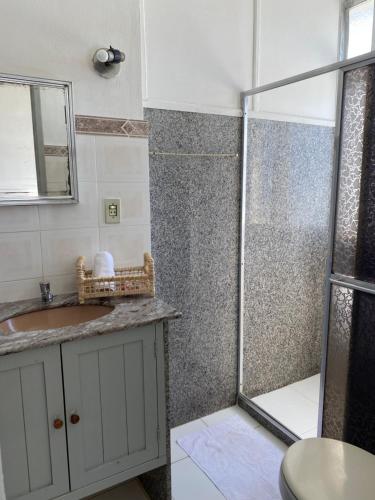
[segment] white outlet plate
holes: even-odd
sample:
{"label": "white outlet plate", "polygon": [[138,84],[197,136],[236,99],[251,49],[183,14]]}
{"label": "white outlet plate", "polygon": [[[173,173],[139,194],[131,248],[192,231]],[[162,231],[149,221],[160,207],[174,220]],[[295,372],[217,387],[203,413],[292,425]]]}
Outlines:
{"label": "white outlet plate", "polygon": [[120,223],[121,218],[120,217],[121,208],[120,205],[120,199],[105,199],[104,202],[105,224],[113,224]]}

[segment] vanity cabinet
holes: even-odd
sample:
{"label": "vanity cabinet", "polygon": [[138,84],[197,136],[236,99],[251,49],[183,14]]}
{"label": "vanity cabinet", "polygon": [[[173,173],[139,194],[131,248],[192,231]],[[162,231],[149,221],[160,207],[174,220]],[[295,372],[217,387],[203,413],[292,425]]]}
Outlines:
{"label": "vanity cabinet", "polygon": [[62,355],[67,416],[67,430],[71,484],[73,489],[77,489],[158,457],[158,436],[156,360],[154,338],[147,327],[132,331],[67,343],[62,346]]}
{"label": "vanity cabinet", "polygon": [[61,365],[60,364],[60,346],[54,346],[0,357],[0,444],[4,478],[7,500],[45,500],[57,497],[69,490],[69,484],[64,419],[64,404]]}
{"label": "vanity cabinet", "polygon": [[164,360],[162,323],[69,342],[59,345],[0,357],[0,439],[7,500],[79,499],[143,473],[166,463],[165,438]]}

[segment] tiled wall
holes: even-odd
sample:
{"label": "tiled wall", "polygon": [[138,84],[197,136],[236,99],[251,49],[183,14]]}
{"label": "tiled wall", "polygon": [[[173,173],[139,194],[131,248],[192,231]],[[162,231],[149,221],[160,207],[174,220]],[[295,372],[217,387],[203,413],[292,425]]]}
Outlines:
{"label": "tiled wall", "polygon": [[245,252],[244,333],[244,393],[250,398],[287,385],[318,373],[320,369],[322,336],[324,292],[324,282],[329,236],[328,228],[333,158],[334,129],[330,127],[268,120],[249,119],[247,197]]}
{"label": "tiled wall", "polygon": [[[43,277],[51,280],[54,294],[74,290],[74,265],[76,257],[83,253],[90,262],[97,249],[110,250],[119,264],[130,264],[142,262],[142,253],[150,248],[150,237],[147,127],[143,121],[141,69],[140,0],[68,0],[46,4],[43,0],[13,2],[7,1],[2,3],[0,39],[0,72],[61,80],[72,82],[74,113],[79,116],[76,125],[77,131],[118,134],[124,135],[77,135],[77,157],[80,201],[79,205],[0,208],[0,302],[39,296],[38,282]],[[122,64],[120,73],[113,79],[102,79],[92,68],[92,57],[95,50],[109,43],[126,52],[126,62]],[[103,196],[120,197],[122,201],[122,220],[120,225],[103,225],[102,200]],[[110,120],[110,131],[106,120],[97,121],[96,117],[115,117],[119,120]],[[140,126],[137,138],[128,136]],[[139,120],[133,127],[129,120]]]}
{"label": "tiled wall", "polygon": [[172,427],[200,417],[234,404],[236,395],[236,366],[237,344],[239,204],[240,184],[240,159],[235,157],[176,156],[172,153],[239,153],[240,149],[241,133],[241,119],[229,117],[194,113],[145,109],[145,116],[150,122],[150,151],[171,153],[171,156],[151,156],[150,163],[151,214],[152,232],[152,251],[155,259],[157,294],[182,312],[182,318],[170,323],[169,334],[170,360],[170,407]]}
{"label": "tiled wall", "polygon": [[[5,207],[0,207],[0,301],[9,301],[39,296],[39,282],[42,278],[50,280],[53,293],[58,294],[75,290],[74,264],[78,255],[85,255],[89,266],[94,255],[98,250],[107,250],[113,253],[116,263],[126,265],[142,264],[143,260],[143,251],[150,251],[150,222],[148,156],[148,139],[95,135],[76,135],[76,143],[80,201],[78,205]],[[121,198],[122,222],[113,226],[104,224],[102,202],[103,198]]]}

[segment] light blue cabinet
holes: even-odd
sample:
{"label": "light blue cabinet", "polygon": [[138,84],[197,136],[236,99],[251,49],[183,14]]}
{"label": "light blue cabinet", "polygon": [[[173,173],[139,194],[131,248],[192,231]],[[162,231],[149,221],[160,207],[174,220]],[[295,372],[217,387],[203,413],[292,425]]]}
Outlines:
{"label": "light blue cabinet", "polygon": [[166,463],[165,423],[164,361],[162,323],[115,333],[0,357],[0,441],[7,500],[47,500],[51,499],[74,500],[82,498]]}
{"label": "light blue cabinet", "polygon": [[[64,406],[60,360],[60,346],[55,346],[41,349],[0,357],[0,443],[7,500],[45,500],[59,496],[69,490],[69,483],[66,444]],[[54,425],[61,428],[56,429]]]}
{"label": "light blue cabinet", "polygon": [[67,429],[71,484],[73,490],[103,479],[158,457],[157,379],[156,374],[155,339],[152,330],[153,326],[126,332],[69,343],[62,346],[62,354],[67,413]]}

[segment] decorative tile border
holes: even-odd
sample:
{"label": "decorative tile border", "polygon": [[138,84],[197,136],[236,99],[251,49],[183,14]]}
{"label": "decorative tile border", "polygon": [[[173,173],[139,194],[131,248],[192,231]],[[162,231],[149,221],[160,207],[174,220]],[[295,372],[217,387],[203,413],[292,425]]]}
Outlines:
{"label": "decorative tile border", "polygon": [[105,135],[144,138],[148,138],[149,132],[149,122],[142,120],[135,120],[114,118],[90,116],[76,115],[75,118],[76,133],[82,134]]}
{"label": "decorative tile border", "polygon": [[68,146],[48,145],[44,145],[44,155],[47,156],[68,157]]}

